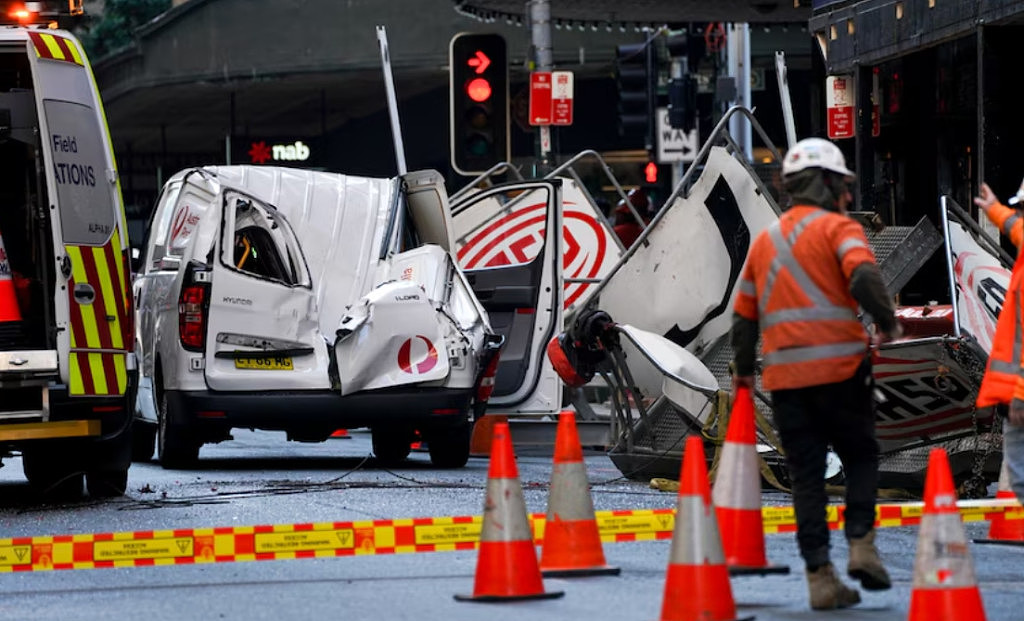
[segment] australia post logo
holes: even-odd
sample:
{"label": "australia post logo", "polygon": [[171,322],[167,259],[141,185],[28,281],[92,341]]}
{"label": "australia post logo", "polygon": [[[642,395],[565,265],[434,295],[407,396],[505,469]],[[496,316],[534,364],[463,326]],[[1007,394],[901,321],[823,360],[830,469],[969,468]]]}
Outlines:
{"label": "australia post logo", "polygon": [[418,335],[403,342],[399,349],[397,361],[400,369],[405,373],[416,375],[424,375],[436,367],[438,363],[438,353],[434,344],[426,336]]}
{"label": "australia post logo", "polygon": [[[468,235],[464,244],[457,253],[461,266],[466,269],[526,264],[536,258],[543,250],[547,210],[546,202],[523,206],[486,224]],[[597,279],[606,260],[613,261],[617,258],[608,253],[608,240],[605,229],[592,215],[581,210],[572,203],[565,202],[563,213],[563,237],[564,243],[563,268],[565,280],[564,305],[567,309],[582,296],[593,283],[567,282],[571,279]]]}

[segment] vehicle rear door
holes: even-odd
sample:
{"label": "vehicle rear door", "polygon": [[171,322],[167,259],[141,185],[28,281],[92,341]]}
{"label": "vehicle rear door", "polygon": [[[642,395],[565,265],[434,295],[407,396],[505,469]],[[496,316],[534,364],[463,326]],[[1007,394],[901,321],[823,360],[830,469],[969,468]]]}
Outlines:
{"label": "vehicle rear door", "polygon": [[39,111],[41,130],[40,143],[51,174],[46,174],[48,194],[56,208],[54,216],[54,249],[59,267],[55,285],[55,319],[62,376],[65,368],[71,395],[124,395],[127,387],[128,353],[134,345],[127,251],[129,245],[116,168],[99,96],[84,56],[76,41],[62,32],[29,31],[28,52],[36,83],[36,106]]}
{"label": "vehicle rear door", "polygon": [[[213,390],[244,391],[330,389],[327,348],[318,328],[317,309],[308,268],[292,229],[283,215],[270,205],[238,191],[225,189],[219,237],[215,246],[209,299],[193,298],[193,302],[208,304],[205,352],[205,375],[208,386]],[[203,276],[191,278],[201,287]]]}
{"label": "vehicle rear door", "polygon": [[562,254],[561,179],[549,179],[498,185],[453,203],[452,210],[458,260],[478,298],[487,312],[493,329],[505,336],[488,412],[496,413],[551,413],[560,410],[562,387],[545,354],[547,344],[562,328],[563,300]]}

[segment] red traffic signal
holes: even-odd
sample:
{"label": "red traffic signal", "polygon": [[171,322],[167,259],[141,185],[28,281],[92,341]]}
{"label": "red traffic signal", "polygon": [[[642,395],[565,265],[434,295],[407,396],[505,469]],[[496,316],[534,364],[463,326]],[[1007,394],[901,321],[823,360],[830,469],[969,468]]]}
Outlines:
{"label": "red traffic signal", "polygon": [[475,78],[466,83],[466,94],[474,101],[479,103],[489,100],[492,94],[492,88],[490,83],[487,79],[481,78]]}
{"label": "red traffic signal", "polygon": [[644,169],[644,174],[646,183],[651,184],[656,184],[658,181],[658,167],[656,163],[650,160],[646,165]]}

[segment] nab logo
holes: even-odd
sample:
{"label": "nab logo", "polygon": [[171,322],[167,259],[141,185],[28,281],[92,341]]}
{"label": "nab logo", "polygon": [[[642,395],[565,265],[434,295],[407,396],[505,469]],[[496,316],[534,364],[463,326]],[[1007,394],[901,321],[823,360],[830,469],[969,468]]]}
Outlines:
{"label": "nab logo", "polygon": [[[476,232],[458,251],[458,259],[464,269],[526,264],[535,259],[543,248],[546,218],[546,204],[540,203],[519,208]],[[563,237],[564,243],[563,266],[565,280],[564,307],[568,308],[578,300],[592,283],[568,282],[573,279],[593,279],[597,277],[606,258],[612,258],[608,253],[608,240],[602,225],[590,214],[573,208],[571,203],[565,202],[563,216]]]}
{"label": "nab logo", "polygon": [[433,343],[426,336],[419,335],[404,341],[399,349],[397,362],[400,368],[405,373],[421,375],[431,371],[438,363],[438,353]]}

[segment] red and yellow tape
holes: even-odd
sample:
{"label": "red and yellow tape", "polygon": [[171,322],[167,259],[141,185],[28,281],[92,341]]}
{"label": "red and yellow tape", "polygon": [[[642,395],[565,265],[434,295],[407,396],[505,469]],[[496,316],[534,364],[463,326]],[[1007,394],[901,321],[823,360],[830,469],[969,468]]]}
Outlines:
{"label": "red and yellow tape", "polygon": [[[477,546],[483,519],[478,516],[403,519],[208,528],[9,538],[0,540],[0,573],[10,572],[133,567],[291,559],[472,550]],[[595,516],[604,543],[672,539],[675,509],[646,509],[642,510],[598,511]],[[997,514],[1011,520],[1024,519],[1024,510],[1018,502],[1004,499],[958,502],[963,522],[991,520]],[[919,525],[924,503],[878,504],[876,511],[878,528]],[[795,531],[795,515],[792,506],[762,507],[765,534]],[[541,544],[544,536],[545,514],[530,515],[536,543]],[[842,528],[842,505],[828,507],[829,527],[834,530]]]}

